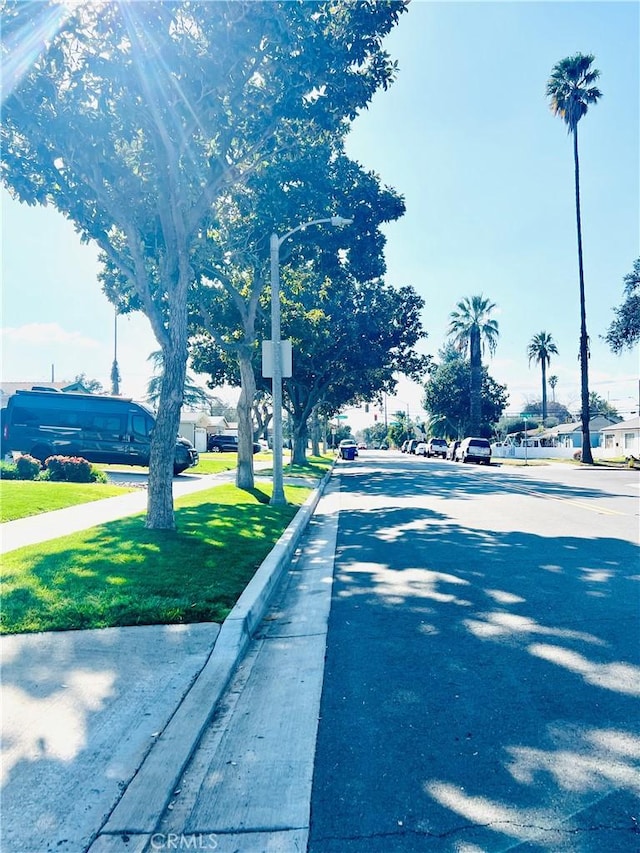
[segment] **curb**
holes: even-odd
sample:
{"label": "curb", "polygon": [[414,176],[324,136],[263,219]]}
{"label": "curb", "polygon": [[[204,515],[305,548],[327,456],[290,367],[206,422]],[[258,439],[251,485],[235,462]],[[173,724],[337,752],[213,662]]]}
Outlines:
{"label": "curb", "polygon": [[333,464],[313,493],[301,507],[272,550],[260,566],[223,623],[210,656],[153,746],[86,853],[97,853],[106,849],[104,844],[109,836],[152,834],[172,797],[173,793],[238,665],[245,653],[252,636],[267,610],[273,592],[290,561],[333,472]]}

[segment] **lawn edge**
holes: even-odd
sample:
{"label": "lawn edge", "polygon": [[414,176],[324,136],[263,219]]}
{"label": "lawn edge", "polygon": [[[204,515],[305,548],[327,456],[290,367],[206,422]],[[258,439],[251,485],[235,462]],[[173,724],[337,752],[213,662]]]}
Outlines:
{"label": "lawn edge", "polygon": [[266,613],[272,594],[288,565],[333,473],[335,461],[289,524],[247,585],[223,623],[209,658],[126,788],[87,853],[99,853],[101,837],[122,833],[153,833],[170,800],[171,796],[249,645],[252,635]]}

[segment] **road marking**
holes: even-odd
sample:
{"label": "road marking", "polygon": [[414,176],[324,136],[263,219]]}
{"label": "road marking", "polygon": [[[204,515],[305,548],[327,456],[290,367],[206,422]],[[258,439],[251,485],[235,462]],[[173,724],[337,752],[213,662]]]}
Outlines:
{"label": "road marking", "polygon": [[625,516],[625,513],[601,507],[581,501],[575,499],[559,497],[542,493],[516,485],[510,484],[511,488],[515,489],[525,494],[544,499],[553,500],[562,503],[567,503],[577,507],[601,514]]}

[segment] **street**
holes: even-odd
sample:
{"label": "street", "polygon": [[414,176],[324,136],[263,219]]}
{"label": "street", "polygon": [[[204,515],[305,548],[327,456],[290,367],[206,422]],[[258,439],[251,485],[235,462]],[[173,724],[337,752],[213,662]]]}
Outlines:
{"label": "street", "polygon": [[627,851],[640,849],[638,698],[640,691],[638,608],[638,471],[599,471],[560,465],[520,468],[465,465],[406,456],[362,453],[358,462],[344,464],[332,603],[311,804],[309,853],[410,853],[421,850],[454,851]]}

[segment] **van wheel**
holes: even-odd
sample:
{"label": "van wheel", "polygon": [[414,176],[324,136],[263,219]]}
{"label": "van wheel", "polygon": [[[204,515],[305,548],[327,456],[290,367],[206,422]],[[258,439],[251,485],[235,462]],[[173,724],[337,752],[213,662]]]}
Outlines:
{"label": "van wheel", "polygon": [[46,459],[53,455],[53,448],[43,445],[37,445],[31,450],[30,455],[39,460],[43,466]]}
{"label": "van wheel", "polygon": [[214,445],[212,449],[212,452],[216,453],[220,453],[221,451],[221,447],[218,445]]}

